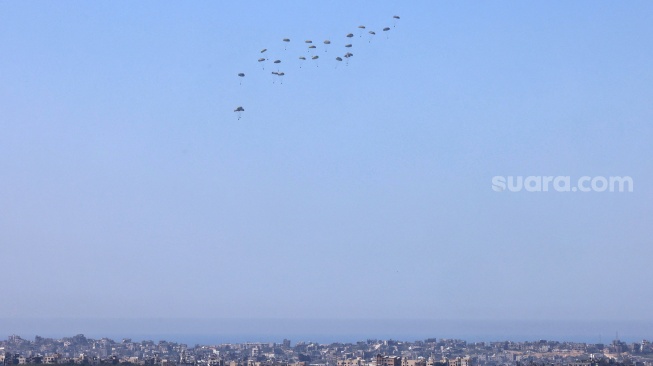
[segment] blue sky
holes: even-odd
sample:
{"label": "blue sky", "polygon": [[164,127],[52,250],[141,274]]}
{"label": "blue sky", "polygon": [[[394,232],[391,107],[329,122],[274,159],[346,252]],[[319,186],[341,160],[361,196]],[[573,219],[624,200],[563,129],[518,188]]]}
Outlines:
{"label": "blue sky", "polygon": [[[7,318],[199,318],[529,320],[651,320],[652,245],[653,70],[650,66],[653,6],[650,2],[404,2],[379,1],[279,2],[20,2],[0,2],[0,241],[4,278],[0,314]],[[635,191],[628,193],[493,192],[490,178],[497,176],[631,176]],[[309,56],[303,39],[316,41],[317,66],[308,61],[300,68],[299,56]],[[352,32],[353,57],[347,66],[333,59],[345,52],[346,34]],[[271,58],[282,60],[283,84],[273,83]],[[356,30],[362,24],[378,32],[370,42]],[[262,47],[270,50],[265,71],[257,61]],[[232,110],[241,104],[246,109],[239,121]],[[333,41],[325,52],[322,39]],[[240,86],[237,72],[247,73]],[[392,15],[402,16],[393,28]],[[291,38],[286,50],[281,38]]]}

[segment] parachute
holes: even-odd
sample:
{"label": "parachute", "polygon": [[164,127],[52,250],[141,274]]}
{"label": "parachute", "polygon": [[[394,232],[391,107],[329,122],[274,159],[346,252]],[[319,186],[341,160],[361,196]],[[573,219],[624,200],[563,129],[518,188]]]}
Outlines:
{"label": "parachute", "polygon": [[360,25],[358,26],[359,32],[359,37],[362,37],[363,30],[366,28],[364,25]]}
{"label": "parachute", "polygon": [[345,47],[347,48],[351,48],[352,46],[352,44],[346,44]]}
{"label": "parachute", "polygon": [[325,52],[327,52],[328,45],[332,44],[331,43],[331,41],[330,40],[326,40],[323,42],[325,46]]}
{"label": "parachute", "polygon": [[369,33],[368,43],[371,43],[371,41],[374,35],[375,35],[377,34],[373,31],[369,31],[368,33]]}
{"label": "parachute", "polygon": [[267,51],[267,49],[265,48],[261,50],[260,53],[263,53]]}
{"label": "parachute", "polygon": [[346,35],[346,37],[351,38],[354,36],[352,35],[354,34],[350,33]]}
{"label": "parachute", "polygon": [[314,55],[314,50],[315,52],[316,46],[312,44],[308,47],[308,49],[307,53],[308,52],[312,55]]}
{"label": "parachute", "polygon": [[[288,38],[284,38],[282,41],[286,43],[290,42],[290,39]],[[286,49],[286,45],[284,45],[284,52]]]}
{"label": "parachute", "polygon": [[235,110],[234,108],[234,112],[237,113],[238,120],[240,120],[243,112],[245,111],[243,107],[242,106],[238,106]]}
{"label": "parachute", "polygon": [[[241,78],[245,77],[245,74],[243,73],[238,73],[238,76]],[[242,85],[242,80],[238,83],[241,85]]]}
{"label": "parachute", "polygon": [[353,53],[348,52],[343,56],[347,59],[346,62],[346,66],[348,66],[348,62],[349,58],[351,58],[353,55]]}

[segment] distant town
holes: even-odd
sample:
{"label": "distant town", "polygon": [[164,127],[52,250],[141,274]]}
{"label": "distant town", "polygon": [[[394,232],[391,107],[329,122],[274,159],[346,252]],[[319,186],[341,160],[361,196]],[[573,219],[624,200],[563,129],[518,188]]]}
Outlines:
{"label": "distant town", "polygon": [[647,339],[636,343],[627,343],[615,340],[609,344],[594,344],[541,340],[529,342],[479,342],[469,343],[463,340],[430,338],[422,341],[406,342],[395,340],[381,340],[371,339],[354,343],[342,343],[320,344],[313,342],[298,342],[294,344],[285,338],[281,343],[247,343],[191,346],[170,341],[134,341],[127,339],[116,341],[108,338],[92,339],[80,334],[72,337],[53,339],[36,336],[33,340],[24,339],[17,335],[9,336],[7,340],[0,341],[0,364],[15,365],[57,364],[62,365],[104,365],[211,366],[529,366],[607,366],[612,365],[653,366],[653,347]]}

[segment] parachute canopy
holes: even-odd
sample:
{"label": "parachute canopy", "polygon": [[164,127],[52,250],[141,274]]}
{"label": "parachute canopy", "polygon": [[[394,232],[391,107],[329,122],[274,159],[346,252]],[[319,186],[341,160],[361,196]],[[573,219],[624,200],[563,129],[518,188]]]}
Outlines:
{"label": "parachute canopy", "polygon": [[237,113],[238,119],[239,121],[241,118],[242,112],[244,112],[245,111],[243,107],[242,106],[238,106],[235,110],[234,108],[234,112]]}
{"label": "parachute canopy", "polygon": [[325,39],[324,44],[328,45],[331,44],[330,40],[326,40]]}
{"label": "parachute canopy", "polygon": [[383,27],[383,31],[388,31],[391,29],[389,27],[385,27],[384,29]]}
{"label": "parachute canopy", "polygon": [[352,44],[346,44],[345,47],[350,48],[352,47]]}
{"label": "parachute canopy", "polygon": [[351,38],[354,36],[352,35],[354,34],[350,33],[346,35],[346,37]]}
{"label": "parachute canopy", "polygon": [[267,49],[265,48],[261,50],[260,53],[263,53],[267,51]]}
{"label": "parachute canopy", "polygon": [[239,78],[240,77],[244,77],[246,75],[243,73],[238,73]]}
{"label": "parachute canopy", "polygon": [[289,38],[285,38],[281,41],[286,42],[290,42],[290,39]]}

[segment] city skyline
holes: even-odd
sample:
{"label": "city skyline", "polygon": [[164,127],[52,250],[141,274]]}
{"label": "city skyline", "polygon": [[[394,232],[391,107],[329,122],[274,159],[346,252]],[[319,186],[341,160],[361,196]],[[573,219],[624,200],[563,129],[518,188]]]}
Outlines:
{"label": "city skyline", "polygon": [[471,342],[465,340],[430,337],[422,340],[406,341],[399,339],[368,339],[356,342],[339,342],[323,343],[295,341],[285,338],[280,342],[263,342],[196,344],[192,345],[166,340],[135,340],[127,337],[117,341],[106,337],[95,339],[79,334],[56,339],[37,336],[30,340],[14,335],[0,341],[0,364],[8,365],[65,364],[99,365],[103,364],[144,365],[269,366],[306,366],[310,365],[365,366],[515,366],[525,365],[585,366],[630,365],[650,366],[653,362],[653,346],[649,340],[627,343],[616,339],[607,344],[590,344],[575,342],[561,342],[556,340]]}
{"label": "city skyline", "polygon": [[29,337],[42,336],[57,338],[72,334],[85,334],[92,337],[127,338],[143,340],[175,340],[190,344],[203,344],[209,341],[232,342],[270,342],[285,338],[326,343],[339,341],[352,342],[368,339],[401,339],[412,341],[434,337],[466,340],[471,342],[506,341],[524,341],[544,339],[563,341],[591,343],[602,343],[616,339],[632,342],[650,338],[653,333],[653,322],[632,321],[553,321],[448,320],[390,319],[228,319],[88,319],[78,318],[56,319],[0,319],[0,329],[10,330],[15,334]]}

